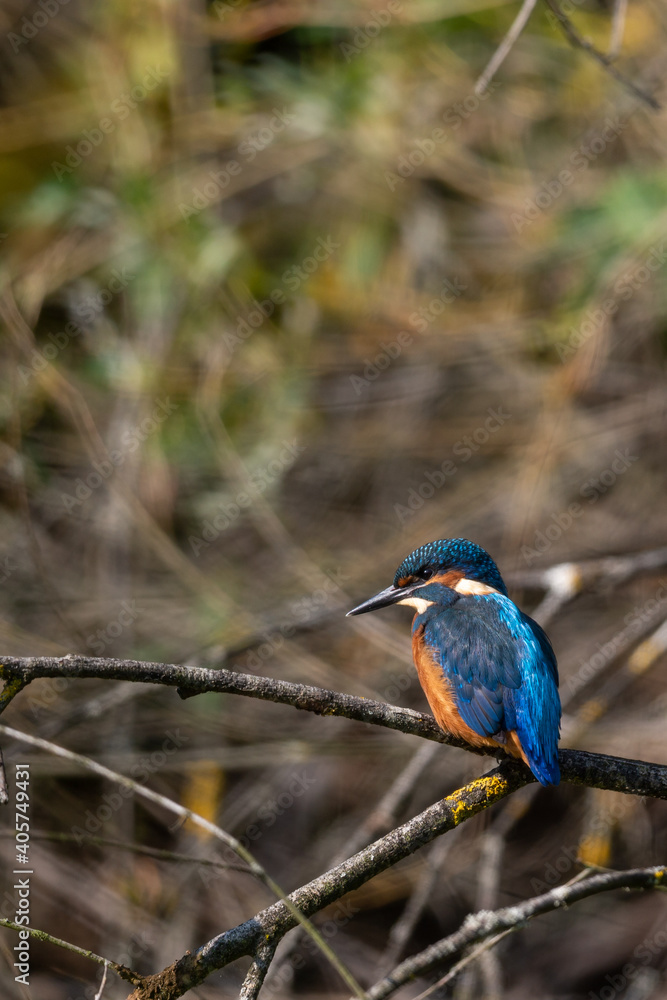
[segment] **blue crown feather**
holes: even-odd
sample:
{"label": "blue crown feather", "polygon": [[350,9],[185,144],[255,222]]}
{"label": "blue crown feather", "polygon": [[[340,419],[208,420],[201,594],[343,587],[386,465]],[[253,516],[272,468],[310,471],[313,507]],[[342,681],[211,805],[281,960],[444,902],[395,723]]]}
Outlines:
{"label": "blue crown feather", "polygon": [[461,570],[467,578],[487,584],[507,597],[507,589],[497,566],[485,550],[471,540],[461,538],[432,541],[416,549],[406,557],[398,568],[394,580],[396,586],[401,578],[417,575],[424,568],[430,568],[436,571]]}

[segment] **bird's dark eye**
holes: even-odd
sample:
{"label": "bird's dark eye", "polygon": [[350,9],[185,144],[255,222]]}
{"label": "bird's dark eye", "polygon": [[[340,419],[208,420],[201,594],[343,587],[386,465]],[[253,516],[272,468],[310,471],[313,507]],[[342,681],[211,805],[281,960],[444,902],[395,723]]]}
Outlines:
{"label": "bird's dark eye", "polygon": [[424,568],[419,571],[418,575],[420,578],[425,580],[430,578],[433,574],[433,570],[429,568]]}

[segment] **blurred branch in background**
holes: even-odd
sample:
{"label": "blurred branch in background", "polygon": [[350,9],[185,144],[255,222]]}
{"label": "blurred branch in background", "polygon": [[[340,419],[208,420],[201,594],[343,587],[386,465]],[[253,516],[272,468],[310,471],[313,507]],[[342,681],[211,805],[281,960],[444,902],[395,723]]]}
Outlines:
{"label": "blurred branch in background", "polygon": [[475,94],[482,94],[486,89],[525,27],[538,0],[523,0],[522,5],[510,29],[475,85]]}
{"label": "blurred branch in background", "polygon": [[612,41],[610,54],[606,55],[596,49],[592,43],[578,34],[569,18],[563,12],[556,0],[545,0],[546,4],[555,16],[565,35],[572,45],[583,50],[597,62],[618,82],[624,86],[627,90],[657,112],[661,107],[660,103],[651,95],[635,84],[623,74],[612,63],[618,53],[623,23],[623,13],[614,16]]}

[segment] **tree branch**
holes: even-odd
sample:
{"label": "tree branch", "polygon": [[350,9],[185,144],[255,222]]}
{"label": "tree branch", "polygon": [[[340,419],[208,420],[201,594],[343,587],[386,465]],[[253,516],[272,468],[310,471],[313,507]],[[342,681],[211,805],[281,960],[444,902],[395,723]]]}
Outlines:
{"label": "tree branch", "polygon": [[109,964],[105,960],[103,975],[99,989],[96,995],[95,1000],[102,1000],[102,998],[106,983]]}
{"label": "tree branch", "polygon": [[[207,669],[180,665],[78,656],[64,657],[0,658],[0,678],[10,685],[20,683],[22,688],[37,678],[71,677],[126,680],[177,687],[183,698],[206,692],[236,694],[288,705],[321,715],[338,716],[399,731],[482,755],[503,759],[503,751],[490,748],[475,748],[442,731],[431,716],[389,704],[316,687],[221,669]],[[667,765],[653,763],[570,749],[560,749],[559,756],[562,778],[567,782],[610,790],[667,799]],[[519,765],[525,773],[525,781],[534,780],[526,767]]]}
{"label": "tree branch", "polygon": [[[514,762],[507,761],[493,771],[458,790],[340,864],[293,892],[288,898],[291,904],[307,917],[321,910],[367,882],[373,877],[524,785],[532,778],[528,771]],[[146,978],[144,982],[132,995],[131,1000],[173,1000],[199,984],[214,971],[246,955],[255,955],[262,943],[275,943],[297,924],[296,918],[285,902],[279,901],[238,926],[217,936],[191,954],[185,955],[160,973]]]}
{"label": "tree branch", "polygon": [[[0,696],[0,715],[17,694],[22,690],[26,683],[19,678],[16,678],[12,681],[6,681]],[[3,755],[0,748],[0,805],[6,805],[9,801],[9,793]]]}
{"label": "tree branch", "polygon": [[[414,789],[415,785],[424,769],[438,751],[437,746],[429,742],[420,743],[408,763],[397,776],[380,800],[371,810],[365,819],[336,851],[329,861],[326,867],[332,867],[356,853],[381,834],[391,829],[397,821],[398,812]],[[275,975],[279,977],[282,970],[291,968],[290,957],[303,942],[303,933],[298,931],[292,937],[288,948],[282,951]],[[396,963],[392,961],[383,972],[391,968]]]}
{"label": "tree branch", "polygon": [[563,32],[573,47],[580,48],[585,51],[604,68],[607,73],[644,103],[654,110],[660,110],[661,106],[655,98],[639,87],[617,69],[613,63],[613,57],[608,56],[601,52],[587,39],[578,34],[572,23],[562,10],[556,0],[544,0],[557,20]]}
{"label": "tree branch", "polygon": [[[643,573],[650,573],[667,566],[667,545],[658,548],[631,554],[606,556],[590,559],[557,563],[545,568],[517,571],[506,575],[510,584],[516,587],[539,587],[547,590],[569,586],[576,592],[584,588],[589,588],[603,580],[606,586],[616,587]],[[566,582],[568,578],[572,581],[568,586]]]}
{"label": "tree branch", "polygon": [[276,948],[276,943],[263,943],[258,949],[252,964],[246,976],[239,995],[239,1000],[256,1000],[269,970]]}
{"label": "tree branch", "polygon": [[[282,898],[246,922],[214,938],[192,954],[188,953],[160,973],[143,979],[131,997],[135,1000],[173,1000],[201,982],[214,971],[245,955],[258,956],[260,947],[275,945],[291,929],[299,923],[313,929],[308,918],[449,830],[533,780],[529,771],[517,762],[507,761],[487,775],[460,789],[387,835],[286,897],[245,848],[232,836],[209,821],[150,789],[83,756],[36,737],[22,733],[0,724],[0,732],[77,762],[102,776],[131,788],[136,793],[197,824],[219,838],[244,858],[254,873]],[[328,956],[348,984],[364,995],[354,980],[326,948]],[[318,942],[322,947],[321,935],[315,931]]]}
{"label": "tree branch", "polygon": [[108,968],[113,969],[119,977],[133,984],[138,984],[142,982],[142,977],[131,969],[121,964],[116,963],[89,950],[81,948],[69,942],[51,935],[46,932],[33,927],[20,925],[6,918],[0,918],[0,926],[19,932],[25,931],[34,938],[54,945],[91,960]]}
{"label": "tree branch", "polygon": [[478,95],[483,94],[493,77],[524,29],[538,0],[524,0],[520,9],[513,23],[481,75],[475,85],[474,92]]}
{"label": "tree branch", "polygon": [[614,7],[612,17],[612,24],[611,35],[607,53],[607,57],[611,60],[616,59],[620,52],[624,33],[627,10],[627,0],[614,0]]}
{"label": "tree branch", "polygon": [[[276,944],[290,929],[438,837],[532,781],[534,777],[522,763],[507,758],[498,768],[468,784],[348,859],[240,925],[217,936],[191,954],[186,954],[160,973],[145,978],[132,995],[132,1000],[175,1000],[214,971],[245,955],[254,956],[256,969],[246,986],[251,993],[261,974],[259,949]],[[0,663],[0,676],[10,688],[24,687],[37,678],[70,677],[126,680],[177,687],[184,697],[209,691],[242,695],[276,702],[324,715],[337,715],[476,751],[440,730],[432,717],[383,703],[314,687],[229,671],[134,661],[70,656],[66,657],[4,658]],[[565,781],[631,793],[667,798],[667,766],[574,750],[562,750],[559,756]],[[40,746],[44,741],[20,733],[16,735]],[[141,794],[159,798],[142,786]],[[222,840],[236,841],[221,830]],[[129,782],[124,776],[114,775],[114,780]],[[249,856],[250,869],[258,867]]]}
{"label": "tree branch", "polygon": [[239,840],[217,825],[198,814],[163,795],[126,776],[112,770],[83,755],[75,753],[52,742],[15,730],[0,723],[0,732],[79,764],[83,767],[103,777],[129,789],[138,795],[161,806],[168,811],[190,821],[220,840],[236,854],[245,861],[251,874],[258,878],[268,889],[282,901],[294,919],[314,941],[341,976],[343,980],[359,997],[363,997],[363,991],[352,975],[319,932]]}
{"label": "tree branch", "polygon": [[515,905],[494,911],[482,911],[468,916],[459,930],[403,962],[389,975],[367,991],[368,1000],[383,1000],[418,975],[426,974],[469,945],[504,931],[517,929],[522,923],[537,916],[571,904],[593,895],[621,888],[630,889],[667,888],[667,868],[661,866],[618,872],[610,872],[594,875],[580,882],[556,887],[548,892]]}

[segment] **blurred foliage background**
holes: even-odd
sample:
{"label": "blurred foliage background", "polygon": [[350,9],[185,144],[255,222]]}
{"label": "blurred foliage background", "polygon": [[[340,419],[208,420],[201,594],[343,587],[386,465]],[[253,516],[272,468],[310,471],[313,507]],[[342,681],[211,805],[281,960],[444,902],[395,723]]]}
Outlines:
{"label": "blurred foliage background", "polygon": [[[667,346],[667,120],[567,43],[549,11],[540,4],[486,93],[475,95],[476,82],[519,9],[501,0],[393,0],[376,4],[290,0],[110,3],[5,0],[0,13],[0,307],[3,378],[0,387],[0,630],[6,654],[88,654],[225,666],[426,707],[409,659],[409,614],[401,610],[345,621],[344,610],[388,584],[403,555],[434,537],[467,536],[491,550],[522,608],[535,610],[552,583],[571,599],[541,610],[558,654],[565,707],[564,744],[664,762],[667,567],[659,556],[639,573],[586,576],[581,561],[658,549],[667,539],[664,360]],[[451,747],[419,748],[410,737],[258,702],[210,695],[180,702],[175,693],[132,684],[37,682],[9,708],[7,720],[149,782],[243,838],[285,889],[295,887],[489,766]],[[136,853],[92,838],[143,845],[211,859],[217,848],[143,803],[110,798],[115,791],[55,758],[32,754],[33,924],[148,973],[267,905],[267,892],[244,874]],[[475,908],[508,904],[576,874],[578,861],[620,867],[664,862],[666,811],[661,803],[564,786],[517,795],[355,892],[343,916],[320,915],[333,947],[364,985],[399,959],[451,931]],[[507,939],[439,992],[453,997],[665,997],[666,901],[657,894],[600,897],[540,920]],[[0,982],[11,1000],[93,1000],[99,970],[73,955],[35,943],[30,990],[14,983],[12,933],[2,934]],[[629,7],[617,66],[660,101],[666,101],[667,13],[658,0],[636,0]],[[333,970],[293,932],[263,992],[265,997],[347,996]],[[563,9],[602,52],[609,48],[611,3],[568,0]],[[203,1000],[236,995],[245,968],[239,962],[191,993]],[[13,817],[3,815],[3,884],[11,886]],[[10,769],[27,749],[4,747]],[[126,997],[127,987],[114,981],[104,997]]]}

